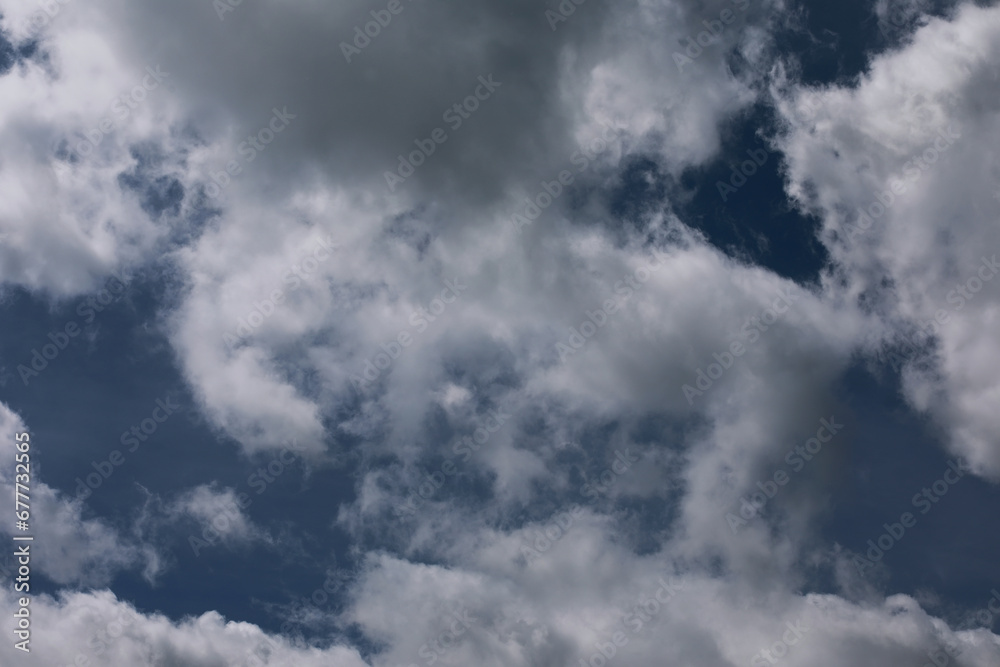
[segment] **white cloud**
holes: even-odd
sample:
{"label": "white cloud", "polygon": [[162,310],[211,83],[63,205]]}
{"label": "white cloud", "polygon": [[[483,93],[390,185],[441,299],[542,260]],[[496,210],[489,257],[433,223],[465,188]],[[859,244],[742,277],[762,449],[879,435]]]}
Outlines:
{"label": "white cloud", "polygon": [[[856,89],[801,90],[783,81],[789,189],[804,205],[823,213],[835,271],[813,292],[726,258],[666,210],[642,218],[643,234],[618,234],[596,198],[574,203],[565,196],[519,235],[509,219],[609,123],[614,137],[592,166],[575,174],[583,194],[609,186],[624,157],[656,153],[671,176],[708,161],[719,150],[719,124],[753,101],[760,81],[734,79],[724,67],[725,50],[735,48],[765,73],[770,51],[764,7],[754,9],[683,72],[675,66],[675,45],[734,3],[711,2],[694,11],[674,2],[586,3],[553,34],[536,2],[471,2],[459,8],[414,4],[350,66],[343,63],[336,35],[347,37],[357,18],[349,6],[247,2],[221,23],[203,1],[141,5],[103,0],[81,9],[72,4],[50,29],[56,79],[32,64],[0,80],[20,102],[0,106],[0,132],[14,137],[23,173],[0,165],[0,191],[16,194],[0,212],[2,281],[65,296],[82,290],[104,271],[152,259],[175,221],[155,223],[115,186],[136,141],[151,140],[176,158],[159,166],[192,192],[239,155],[239,143],[285,105],[298,117],[223,191],[219,214],[190,243],[169,253],[183,288],[166,320],[180,366],[211,424],[253,453],[296,442],[299,453],[322,456],[350,437],[361,465],[357,502],[340,507],[338,521],[363,550],[368,531],[443,564],[427,565],[372,553],[339,621],[357,624],[385,648],[372,659],[376,665],[416,662],[464,608],[476,620],[439,664],[511,665],[577,663],[625,628],[626,615],[669,574],[683,579],[684,590],[622,650],[621,664],[746,664],[800,620],[811,628],[785,659],[789,665],[917,662],[945,643],[960,645],[969,666],[997,664],[998,638],[985,630],[955,632],[904,596],[859,603],[849,595],[799,595],[803,558],[833,558],[810,547],[823,484],[803,496],[779,501],[784,531],[760,523],[735,536],[723,518],[776,458],[838,408],[830,390],[860,344],[899,333],[902,322],[927,320],[997,238],[991,153],[998,99],[987,65],[996,62],[1000,11],[968,8],[951,24],[932,20],[903,51],[882,57]],[[945,324],[937,375],[908,370],[905,387],[911,400],[952,426],[952,446],[989,474],[996,474],[993,360],[997,301],[984,290]],[[545,523],[498,529],[542,497],[573,494],[571,468],[556,456],[556,446],[602,428],[602,437],[579,451],[599,462],[630,446],[643,461],[614,491],[643,501],[681,496],[676,523],[637,556],[635,527],[595,503],[540,560],[524,565],[519,548]],[[108,653],[109,664],[223,664],[244,659],[260,630],[209,614],[179,622],[141,616]],[[474,434],[489,405],[514,415],[465,466],[484,479],[494,502],[483,513],[442,493],[405,524],[374,524],[424,481],[423,461],[455,450],[450,434]],[[138,62],[162,62],[175,87],[167,100],[142,107],[131,126],[105,138],[102,156],[48,171],[51,138],[96,123]],[[397,193],[386,194],[382,172],[441,122],[441,112],[491,71],[504,84]],[[851,247],[832,233],[953,121],[964,135]],[[38,601],[40,626],[66,632],[67,642],[39,649],[48,660],[66,662],[122,604],[101,593]],[[237,544],[260,536],[227,489],[201,485],[177,501],[170,511],[210,523],[220,512],[233,515],[223,532]],[[557,345],[651,261],[652,245],[666,256],[581,350],[561,360]],[[277,639],[269,664],[364,664],[353,648],[302,648]],[[336,238],[339,250],[297,282],[286,278],[317,238]],[[413,340],[360,391],[350,380],[404,332]],[[413,317],[441,294],[447,279],[468,286],[433,319]],[[706,388],[697,381],[736,341],[747,350]],[[750,337],[745,327],[791,290],[794,304]],[[635,436],[635,426],[652,415],[676,426],[655,437]],[[83,522],[89,544],[116,544],[109,528]],[[83,564],[47,565],[67,582],[83,579]],[[28,243],[51,250],[59,271],[47,269]],[[260,322],[234,345],[231,336],[256,311]],[[182,47],[148,40],[150,34],[184,34]],[[455,35],[454,50],[412,47]],[[88,605],[100,608],[95,627],[81,611]],[[857,297],[874,292],[874,307],[858,308]],[[56,527],[80,516],[68,505]],[[684,384],[704,392],[689,402]]]}
{"label": "white cloud", "polygon": [[[83,293],[96,287],[104,275],[147,262],[170,228],[151,221],[132,192],[124,192],[118,176],[136,166],[138,157],[130,150],[143,140],[170,153],[187,149],[169,129],[180,117],[167,89],[169,79],[151,77],[145,69],[158,63],[123,60],[97,28],[73,19],[81,3],[69,6],[39,37],[48,59],[24,61],[0,79],[0,137],[7,148],[0,169],[0,231],[6,238],[0,249],[0,282],[49,293],[57,298]],[[170,179],[180,170],[170,159],[165,164],[152,166],[153,175]],[[8,14],[10,3],[3,3],[2,12],[16,23],[18,10]],[[47,31],[60,27],[55,37]]]}
{"label": "white cloud", "polygon": [[206,532],[212,539],[207,541],[212,543],[220,539],[225,543],[232,545],[244,544],[261,539],[270,541],[269,537],[254,524],[244,511],[251,501],[239,497],[235,491],[229,488],[219,489],[212,485],[201,485],[183,493],[166,508],[166,515],[173,519],[188,517],[193,519],[201,526],[203,536]]}
{"label": "white cloud", "polygon": [[[352,647],[336,646],[320,649],[294,644],[286,639],[266,634],[253,624],[230,621],[213,612],[175,622],[159,614],[142,614],[107,591],[89,593],[71,593],[56,599],[43,595],[35,596],[30,607],[35,631],[31,644],[31,658],[45,665],[95,664],[143,666],[178,664],[201,667],[268,665],[272,667],[315,667],[330,665],[341,667],[362,667],[366,664]],[[0,655],[6,661],[22,660],[25,655],[13,647],[11,642],[4,642],[0,648]],[[8,591],[2,593],[5,609],[15,604]]]}
{"label": "white cloud", "polygon": [[[106,585],[119,571],[141,567],[147,580],[154,580],[159,571],[159,557],[152,547],[138,543],[101,519],[84,518],[84,508],[81,501],[67,498],[40,480],[38,472],[38,451],[42,444],[35,442],[29,452],[30,485],[29,492],[30,532],[14,531],[13,521],[3,523],[0,529],[6,535],[30,535],[34,537],[33,566],[59,585],[94,586]],[[5,497],[13,499],[15,495],[15,475],[14,460],[17,453],[15,434],[28,432],[21,418],[0,402],[0,449],[4,463],[0,471],[0,487]]]}
{"label": "white cloud", "polygon": [[[938,345],[929,368],[911,364],[904,374],[904,392],[914,406],[935,416],[947,428],[950,450],[969,459],[979,473],[995,479],[1000,475],[1000,452],[994,436],[1000,426],[993,405],[1000,391],[993,369],[1000,360],[1000,349],[992,332],[1000,312],[999,282],[980,280],[995,271],[978,272],[1000,249],[1000,237],[995,222],[1000,212],[1000,202],[994,196],[999,171],[993,161],[1000,122],[1000,97],[996,72],[1000,10],[965,5],[952,22],[934,19],[916,33],[910,46],[877,58],[857,89],[805,90],[785,102],[791,130],[781,144],[787,155],[790,192],[824,217],[825,238],[838,267],[829,284],[831,293],[863,302],[883,319],[887,342],[914,339],[913,327],[926,328],[939,316],[944,324],[936,324]],[[859,207],[877,217],[859,220]],[[808,102],[814,110],[811,115],[800,112]],[[959,291],[968,283],[977,293]]]}

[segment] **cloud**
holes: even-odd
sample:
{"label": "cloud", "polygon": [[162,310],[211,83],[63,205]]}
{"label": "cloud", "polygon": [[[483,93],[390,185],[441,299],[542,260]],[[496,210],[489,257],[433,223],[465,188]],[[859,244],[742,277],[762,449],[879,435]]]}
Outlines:
{"label": "cloud", "polygon": [[[40,636],[30,644],[33,659],[51,665],[86,664],[133,665],[180,664],[202,667],[266,665],[283,666],[301,665],[305,667],[334,664],[346,667],[362,667],[366,664],[354,649],[336,645],[322,649],[293,644],[289,640],[265,633],[252,624],[228,621],[214,611],[175,622],[159,614],[143,614],[105,590],[91,593],[69,593],[55,599],[45,595],[35,596],[31,606],[33,622],[51,637],[59,637],[59,641],[42,641]],[[0,651],[6,660],[15,660],[24,655],[5,642]],[[5,590],[3,602],[6,608],[15,603]]]}
{"label": "cloud", "polygon": [[[304,451],[318,454],[339,438],[334,416],[352,403],[344,387],[371,342],[396,336],[442,281],[457,275],[487,286],[494,278],[481,267],[514,270],[533,258],[520,253],[523,240],[487,230],[493,248],[468,236],[471,229],[501,229],[523,199],[567,168],[610,126],[616,137],[601,155],[591,155],[576,187],[598,186],[628,153],[654,153],[672,175],[710,158],[719,145],[719,122],[753,102],[752,79],[732,79],[720,64],[731,48],[758,52],[763,33],[744,29],[767,19],[749,3],[714,2],[696,11],[673,1],[613,4],[592,0],[554,32],[538,4],[478,2],[459,12],[409,5],[377,40],[347,64],[338,45],[367,14],[305,5],[246,6],[221,21],[200,2],[141,8],[108,0],[87,8],[68,2],[53,19],[37,26],[21,10],[5,13],[15,35],[39,37],[46,59],[29,60],[0,81],[19,102],[0,123],[22,148],[17,168],[0,172],[19,193],[49,183],[26,199],[7,198],[4,282],[63,296],[92,288],[103,273],[164,258],[185,290],[171,321],[172,343],[208,418],[251,451],[275,446],[291,430]],[[220,343],[281,281],[303,244],[313,235],[332,235],[344,248],[237,350]],[[147,79],[145,66],[159,67],[170,75],[85,157],[69,157],[86,134]],[[689,69],[676,67],[673,44],[694,38],[726,8],[738,17]],[[450,137],[396,192],[388,192],[384,176],[439,127]],[[173,30],[188,34],[184,48],[150,51],[141,35]],[[455,42],[449,53],[409,46],[474,29],[482,39]],[[493,92],[472,112],[447,112],[480,89],[480,77],[492,82]],[[292,118],[279,134],[268,130],[275,109]],[[41,271],[41,257],[61,256],[59,271]],[[446,332],[440,327],[417,344],[424,351]],[[529,284],[515,279],[502,298],[508,301]],[[316,59],[332,63],[322,81],[313,75]],[[264,150],[251,149],[250,137],[272,138]],[[257,31],[254,40],[233,37],[240,30]],[[403,362],[392,374],[408,372]]]}
{"label": "cloud", "polygon": [[[180,192],[178,157],[188,149],[170,129],[180,118],[166,88],[168,79],[151,76],[145,68],[157,64],[122,61],[96,28],[71,19],[78,6],[71,4],[44,31],[23,36],[41,42],[40,51],[0,77],[0,135],[8,149],[0,169],[0,231],[6,238],[0,246],[0,282],[46,293],[57,299],[84,293],[97,287],[106,275],[150,261],[178,221],[152,219],[148,211],[167,205],[157,200],[161,190]],[[142,164],[144,183],[138,197],[123,178]],[[17,35],[19,11],[4,4],[2,11]]]}
{"label": "cloud", "polygon": [[183,493],[168,505],[165,510],[165,519],[174,520],[186,518],[194,519],[201,529],[201,536],[207,535],[206,541],[213,544],[219,540],[231,546],[249,543],[258,540],[271,541],[270,537],[253,523],[243,510],[250,505],[250,501],[238,496],[235,490],[229,488],[219,489],[212,485],[201,485]]}
{"label": "cloud", "polygon": [[[968,459],[979,473],[995,480],[1000,473],[1000,453],[993,435],[1000,424],[990,406],[1000,390],[993,368],[1000,352],[991,332],[1000,311],[993,257],[1000,246],[995,220],[1000,213],[1000,202],[993,197],[998,172],[992,162],[1000,106],[995,69],[1000,11],[965,5],[951,22],[934,18],[914,34],[911,45],[876,58],[857,88],[805,89],[782,99],[790,130],[780,144],[786,155],[789,190],[802,206],[823,216],[825,241],[836,263],[829,285],[831,293],[863,305],[880,316],[882,331],[870,345],[908,358],[901,385],[911,405],[934,416],[947,430],[950,450]],[[810,115],[801,111],[807,105],[815,110]]]}
{"label": "cloud", "polygon": [[[12,522],[5,522],[0,530],[7,535],[32,535],[36,546],[32,564],[57,584],[73,586],[102,586],[108,584],[115,575],[122,571],[141,568],[147,580],[154,581],[160,569],[160,557],[152,546],[120,533],[118,529],[102,519],[86,518],[83,502],[69,498],[41,481],[38,471],[38,457],[29,450],[31,476],[29,486],[30,532],[15,531]],[[0,471],[0,485],[6,497],[15,498],[14,458],[17,453],[15,434],[29,432],[21,418],[0,402],[0,446],[5,464]],[[14,570],[12,558],[3,561],[4,569]],[[35,453],[43,444],[33,443]]]}
{"label": "cloud", "polygon": [[[833,595],[799,595],[777,581],[760,597],[718,578],[695,574],[678,574],[658,556],[641,558],[610,545],[593,524],[569,535],[566,548],[553,550],[531,567],[514,566],[517,541],[483,543],[466,567],[450,568],[409,563],[388,557],[375,558],[361,581],[350,619],[391,647],[372,660],[374,665],[418,663],[432,654],[443,665],[459,665],[474,661],[490,665],[604,663],[599,655],[611,656],[607,664],[656,665],[665,661],[703,665],[773,664],[763,651],[790,664],[851,665],[866,661],[876,664],[921,664],[943,649],[961,655],[962,664],[986,666],[1000,654],[998,639],[987,630],[956,631],[924,612],[913,598],[897,594],[875,604],[853,603]],[[468,632],[454,625],[455,616],[466,613],[471,620]]]}
{"label": "cloud", "polygon": [[[102,0],[65,7],[41,34],[46,60],[25,61],[0,81],[17,103],[0,104],[0,137],[11,136],[18,169],[0,163],[2,282],[60,298],[85,291],[110,269],[160,263],[173,289],[160,320],[208,424],[252,454],[293,444],[296,454],[357,465],[356,498],[339,506],[336,520],[365,566],[348,587],[347,605],[324,614],[332,627],[362,631],[372,665],[415,663],[521,665],[574,663],[613,650],[623,664],[751,665],[767,651],[787,651],[789,664],[900,664],[955,645],[968,665],[996,665],[999,639],[986,629],[955,631],[906,596],[884,597],[845,574],[844,558],[814,539],[826,484],[773,500],[769,517],[734,533],[725,518],[789,450],[815,433],[820,419],[844,419],[844,441],[854,438],[833,389],[858,352],[895,346],[949,303],[949,292],[979,270],[982,251],[996,243],[990,147],[999,102],[988,65],[998,60],[999,10],[965,7],[952,22],[929,20],[900,51],[881,55],[857,86],[803,89],[776,63],[769,22],[786,19],[781,3],[587,2],[552,31],[543,6],[528,1],[411,4],[348,64],[340,47],[370,10],[305,3],[244,3],[221,21],[209,4],[187,0],[151,5]],[[780,104],[786,189],[803,209],[821,215],[832,264],[814,287],[730,259],[688,226],[668,200],[625,221],[613,216],[606,197],[629,159],[648,158],[672,183],[718,156],[725,123],[770,94]],[[950,428],[950,446],[991,477],[1000,463],[992,443],[996,300],[985,286],[940,324],[935,352],[908,361],[902,381],[908,399]],[[178,621],[140,613],[106,653],[109,664],[239,664],[266,637],[258,628],[210,613]],[[53,545],[74,537],[102,548],[43,565],[59,583],[101,581],[140,558],[112,529],[52,499]],[[68,637],[39,649],[46,660],[69,663],[95,632],[129,608],[106,593],[36,598],[39,623]],[[167,515],[211,525],[233,546],[268,538],[246,517],[234,490],[207,483],[168,504]],[[99,126],[115,98],[140,86],[146,63],[161,63],[171,81],[85,157],[71,158],[55,139]],[[264,664],[366,664],[353,647],[307,647],[271,636]],[[728,9],[739,18],[681,68],[675,56]],[[386,518],[447,463],[458,470],[407,516]],[[584,495],[625,449],[635,467],[599,499]],[[835,593],[802,594],[815,562],[837,576]],[[417,149],[425,159],[393,190],[384,177]],[[562,532],[527,561],[522,548],[555,523]],[[565,170],[574,182],[543,207],[538,198]],[[2,4],[16,35],[29,36],[25,13]],[[545,210],[519,231],[510,221],[533,204]],[[500,82],[487,100],[474,97],[482,76]],[[477,442],[491,410],[510,416]],[[682,584],[668,602],[657,599],[664,579]],[[908,161],[918,177],[895,194],[891,179],[906,177]],[[148,39],[153,34],[184,34],[183,45]],[[446,117],[456,103],[469,115],[453,127]],[[884,209],[864,228],[855,211]],[[737,77],[727,65],[738,56],[751,65]],[[424,150],[440,125],[448,141]],[[559,527],[560,516],[579,507],[572,526]]]}

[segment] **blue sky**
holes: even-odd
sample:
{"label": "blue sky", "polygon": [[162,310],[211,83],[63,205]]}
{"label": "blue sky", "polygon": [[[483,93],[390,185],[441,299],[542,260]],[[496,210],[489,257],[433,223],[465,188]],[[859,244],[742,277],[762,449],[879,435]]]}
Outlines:
{"label": "blue sky", "polygon": [[[998,665],[1000,650],[1000,542],[990,524],[1000,508],[998,293],[1000,84],[1000,11],[990,3],[685,1],[602,2],[349,3],[333,8],[306,3],[0,3],[0,431],[5,453],[0,482],[13,493],[15,433],[30,432],[33,471],[32,657],[5,640],[0,648],[5,663],[143,665],[663,665]],[[13,586],[4,585],[3,605],[17,608]]]}

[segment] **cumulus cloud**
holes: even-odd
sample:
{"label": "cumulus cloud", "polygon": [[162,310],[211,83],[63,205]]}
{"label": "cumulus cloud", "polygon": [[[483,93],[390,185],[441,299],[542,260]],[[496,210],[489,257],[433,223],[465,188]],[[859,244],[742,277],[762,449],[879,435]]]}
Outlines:
{"label": "cumulus cloud", "polygon": [[[333,665],[348,667],[360,667],[367,665],[353,648],[333,646],[323,649],[295,644],[286,639],[265,633],[253,624],[229,621],[214,611],[176,622],[158,614],[142,614],[107,591],[101,592],[67,594],[55,599],[45,595],[35,596],[31,609],[36,627],[46,627],[50,637],[58,637],[59,641],[32,642],[32,658],[49,665],[107,664],[121,665],[181,664],[201,667],[267,665],[278,667]],[[22,659],[23,654],[5,642],[0,651],[5,660]],[[5,607],[15,603],[6,591],[3,600]]]}
{"label": "cumulus cloud", "polygon": [[250,504],[247,500],[238,496],[234,490],[229,488],[219,489],[212,485],[201,485],[183,493],[165,508],[166,520],[193,519],[201,529],[201,535],[210,537],[204,541],[211,544],[219,540],[230,546],[244,544],[257,540],[271,541],[269,536],[256,526],[243,510]]}
{"label": "cumulus cloud", "polygon": [[[5,240],[0,246],[0,281],[48,293],[58,298],[92,291],[109,274],[126,270],[149,260],[179,222],[171,218],[170,201],[184,194],[177,175],[183,168],[176,161],[189,148],[172,132],[180,118],[167,88],[169,78],[155,69],[158,63],[123,60],[96,27],[74,19],[77,7],[71,4],[45,29],[30,21],[21,39],[36,44],[36,56],[21,60],[0,81],[0,134],[7,149],[0,170],[0,230]],[[1,10],[17,36],[20,12],[4,4]],[[128,178],[143,171],[142,187]]]}
{"label": "cumulus cloud", "polygon": [[[86,517],[82,501],[68,498],[40,480],[36,457],[29,464],[30,480],[27,504],[30,508],[30,533],[15,531],[13,522],[5,522],[1,529],[6,535],[29,534],[45,548],[35,548],[33,564],[56,584],[75,586],[106,586],[115,575],[124,570],[140,568],[147,579],[153,581],[160,570],[160,558],[155,548],[121,532],[102,519]],[[0,486],[7,498],[15,497],[15,476],[16,434],[28,433],[30,443],[30,432],[20,417],[0,402],[0,444],[6,464],[0,472]],[[12,572],[16,569],[14,561],[8,556],[3,562],[5,571]]]}
{"label": "cumulus cloud", "polygon": [[[996,664],[1000,643],[987,629],[956,631],[903,594],[886,598],[844,575],[842,556],[815,541],[826,481],[774,501],[768,516],[736,533],[726,518],[794,443],[807,442],[826,419],[846,423],[837,438],[851,439],[850,420],[831,388],[861,351],[894,350],[911,340],[901,386],[911,402],[949,427],[950,446],[984,475],[998,475],[995,414],[995,282],[956,299],[997,241],[991,144],[996,135],[999,10],[965,7],[950,21],[875,9],[882,24],[914,33],[900,50],[879,56],[858,83],[816,90],[800,86],[776,59],[770,21],[786,18],[781,3],[589,0],[553,27],[538,3],[476,1],[456,7],[412,3],[347,63],[341,45],[370,17],[357,6],[244,2],[220,18],[204,1],[145,4],[102,0],[67,6],[41,29],[21,10],[0,5],[16,39],[38,38],[46,58],[27,59],[0,80],[0,136],[11,137],[15,157],[0,165],[0,282],[62,297],[89,289],[111,268],[164,261],[174,289],[161,319],[180,368],[210,425],[251,454],[287,447],[315,459],[357,465],[356,496],[329,513],[363,563],[342,610],[323,613],[332,627],[360,630],[370,647],[304,646],[211,613],[179,621],[134,612],[107,592],[36,599],[37,620],[68,639],[39,649],[47,661],[67,663],[114,617],[130,620],[103,650],[108,664],[412,664],[544,665],[579,662],[612,651],[628,664],[760,665],[765,649],[793,664],[901,664],[949,647],[969,666]],[[718,155],[723,124],[768,96],[778,104],[787,192],[803,210],[819,215],[832,260],[818,285],[806,286],[729,258],[688,225],[669,200],[623,222],[603,198],[630,159],[647,157],[674,181]],[[140,557],[113,530],[41,485],[53,545],[76,539],[92,548],[39,564],[59,583],[102,582]],[[169,503],[166,514],[212,527],[233,546],[269,538],[244,514],[234,490],[206,483]],[[89,152],[80,143],[120,96],[142,84],[146,63],[170,71],[169,79]],[[805,561],[839,573],[835,592],[807,595]],[[402,164],[439,128],[448,136],[408,174]],[[931,343],[913,335],[944,310]],[[185,35],[183,43],[149,38],[158,34]]]}
{"label": "cumulus cloud", "polygon": [[[721,65],[727,53],[763,39],[746,26],[765,21],[763,8],[743,2],[713,2],[695,10],[680,3],[646,2],[615,6],[594,0],[553,30],[538,4],[481,2],[460,12],[409,5],[362,54],[346,63],[340,44],[368,14],[306,5],[245,6],[221,22],[199,2],[139,8],[128,3],[102,2],[85,10],[70,2],[41,27],[19,10],[8,13],[15,36],[39,38],[46,59],[27,60],[2,81],[12,88],[6,126],[33,158],[6,172],[8,179],[29,178],[23,164],[36,164],[47,176],[30,178],[32,189],[48,181],[49,192],[28,198],[38,220],[29,224],[28,209],[7,212],[9,282],[63,294],[88,288],[101,273],[149,260],[170,248],[186,294],[173,319],[173,338],[186,373],[212,422],[252,451],[276,445],[281,431],[293,431],[304,449],[317,453],[338,436],[330,428],[357,360],[372,342],[396,336],[452,275],[489,285],[495,278],[481,269],[519,270],[522,239],[499,233],[513,213],[584,152],[587,165],[576,187],[600,184],[621,157],[632,151],[654,152],[672,174],[710,158],[719,145],[719,122],[753,101],[752,79],[734,80]],[[232,350],[222,339],[281,285],[309,237],[334,236],[344,246],[336,261],[325,263],[251,339]],[[141,63],[161,67],[170,77],[107,135],[91,153],[85,135],[147,78]],[[439,126],[449,137],[399,188],[388,190],[385,177]],[[734,21],[689,65],[679,66],[674,55],[725,11]],[[49,258],[65,243],[67,253],[59,273],[31,267],[43,238],[51,235]],[[461,34],[474,25],[483,38],[455,43],[448,52],[411,47],[444,34]],[[156,47],[138,36],[174,30],[187,34],[184,48]],[[316,80],[311,61],[331,62],[326,79]],[[59,215],[38,206],[88,210],[87,216]],[[479,104],[480,77],[491,82],[491,96]],[[469,238],[471,229],[485,229],[491,243]],[[257,31],[251,40],[226,35],[241,30]],[[460,102],[474,111],[447,111]],[[258,146],[255,135],[274,140]],[[88,209],[79,197],[95,198]]]}
{"label": "cumulus cloud", "polygon": [[987,630],[956,631],[924,612],[913,598],[898,594],[875,604],[849,602],[834,595],[798,595],[775,579],[765,595],[756,596],[730,581],[697,574],[679,574],[659,557],[640,558],[610,544],[597,526],[575,526],[566,537],[565,547],[553,549],[531,567],[515,566],[516,541],[486,543],[475,555],[475,569],[453,569],[409,563],[386,557],[375,559],[359,587],[351,617],[375,637],[392,640],[392,648],[373,660],[375,665],[408,664],[430,659],[450,666],[473,661],[488,665],[604,663],[600,656],[632,665],[658,665],[666,661],[695,665],[773,664],[779,660],[797,665],[922,664],[943,651],[960,656],[961,664],[988,665],[1000,654],[998,638]]}
{"label": "cumulus cloud", "polygon": [[886,357],[908,357],[902,380],[904,393],[914,406],[933,415],[947,428],[950,449],[968,459],[979,473],[995,479],[1000,472],[1000,453],[994,437],[998,425],[991,405],[999,389],[993,369],[998,352],[992,330],[999,311],[994,252],[1000,244],[995,221],[1000,212],[1000,200],[995,196],[997,172],[993,159],[1000,107],[995,66],[1000,15],[996,9],[967,5],[950,21],[935,19],[916,32],[909,47],[877,57],[857,88],[805,89],[782,97],[790,131],[780,143],[786,157],[789,191],[803,206],[823,216],[825,240],[836,262],[829,289],[877,313],[883,329],[871,345],[885,347]]}

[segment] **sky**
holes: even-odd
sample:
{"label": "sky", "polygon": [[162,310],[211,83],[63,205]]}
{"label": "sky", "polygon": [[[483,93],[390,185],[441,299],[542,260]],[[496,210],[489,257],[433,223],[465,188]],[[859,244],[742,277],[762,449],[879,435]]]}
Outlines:
{"label": "sky", "polygon": [[0,484],[12,509],[0,524],[3,625],[0,665],[199,667],[647,666],[994,667],[1000,663],[1000,441],[1000,159],[1000,6],[951,0],[686,0],[246,1],[0,0]]}

